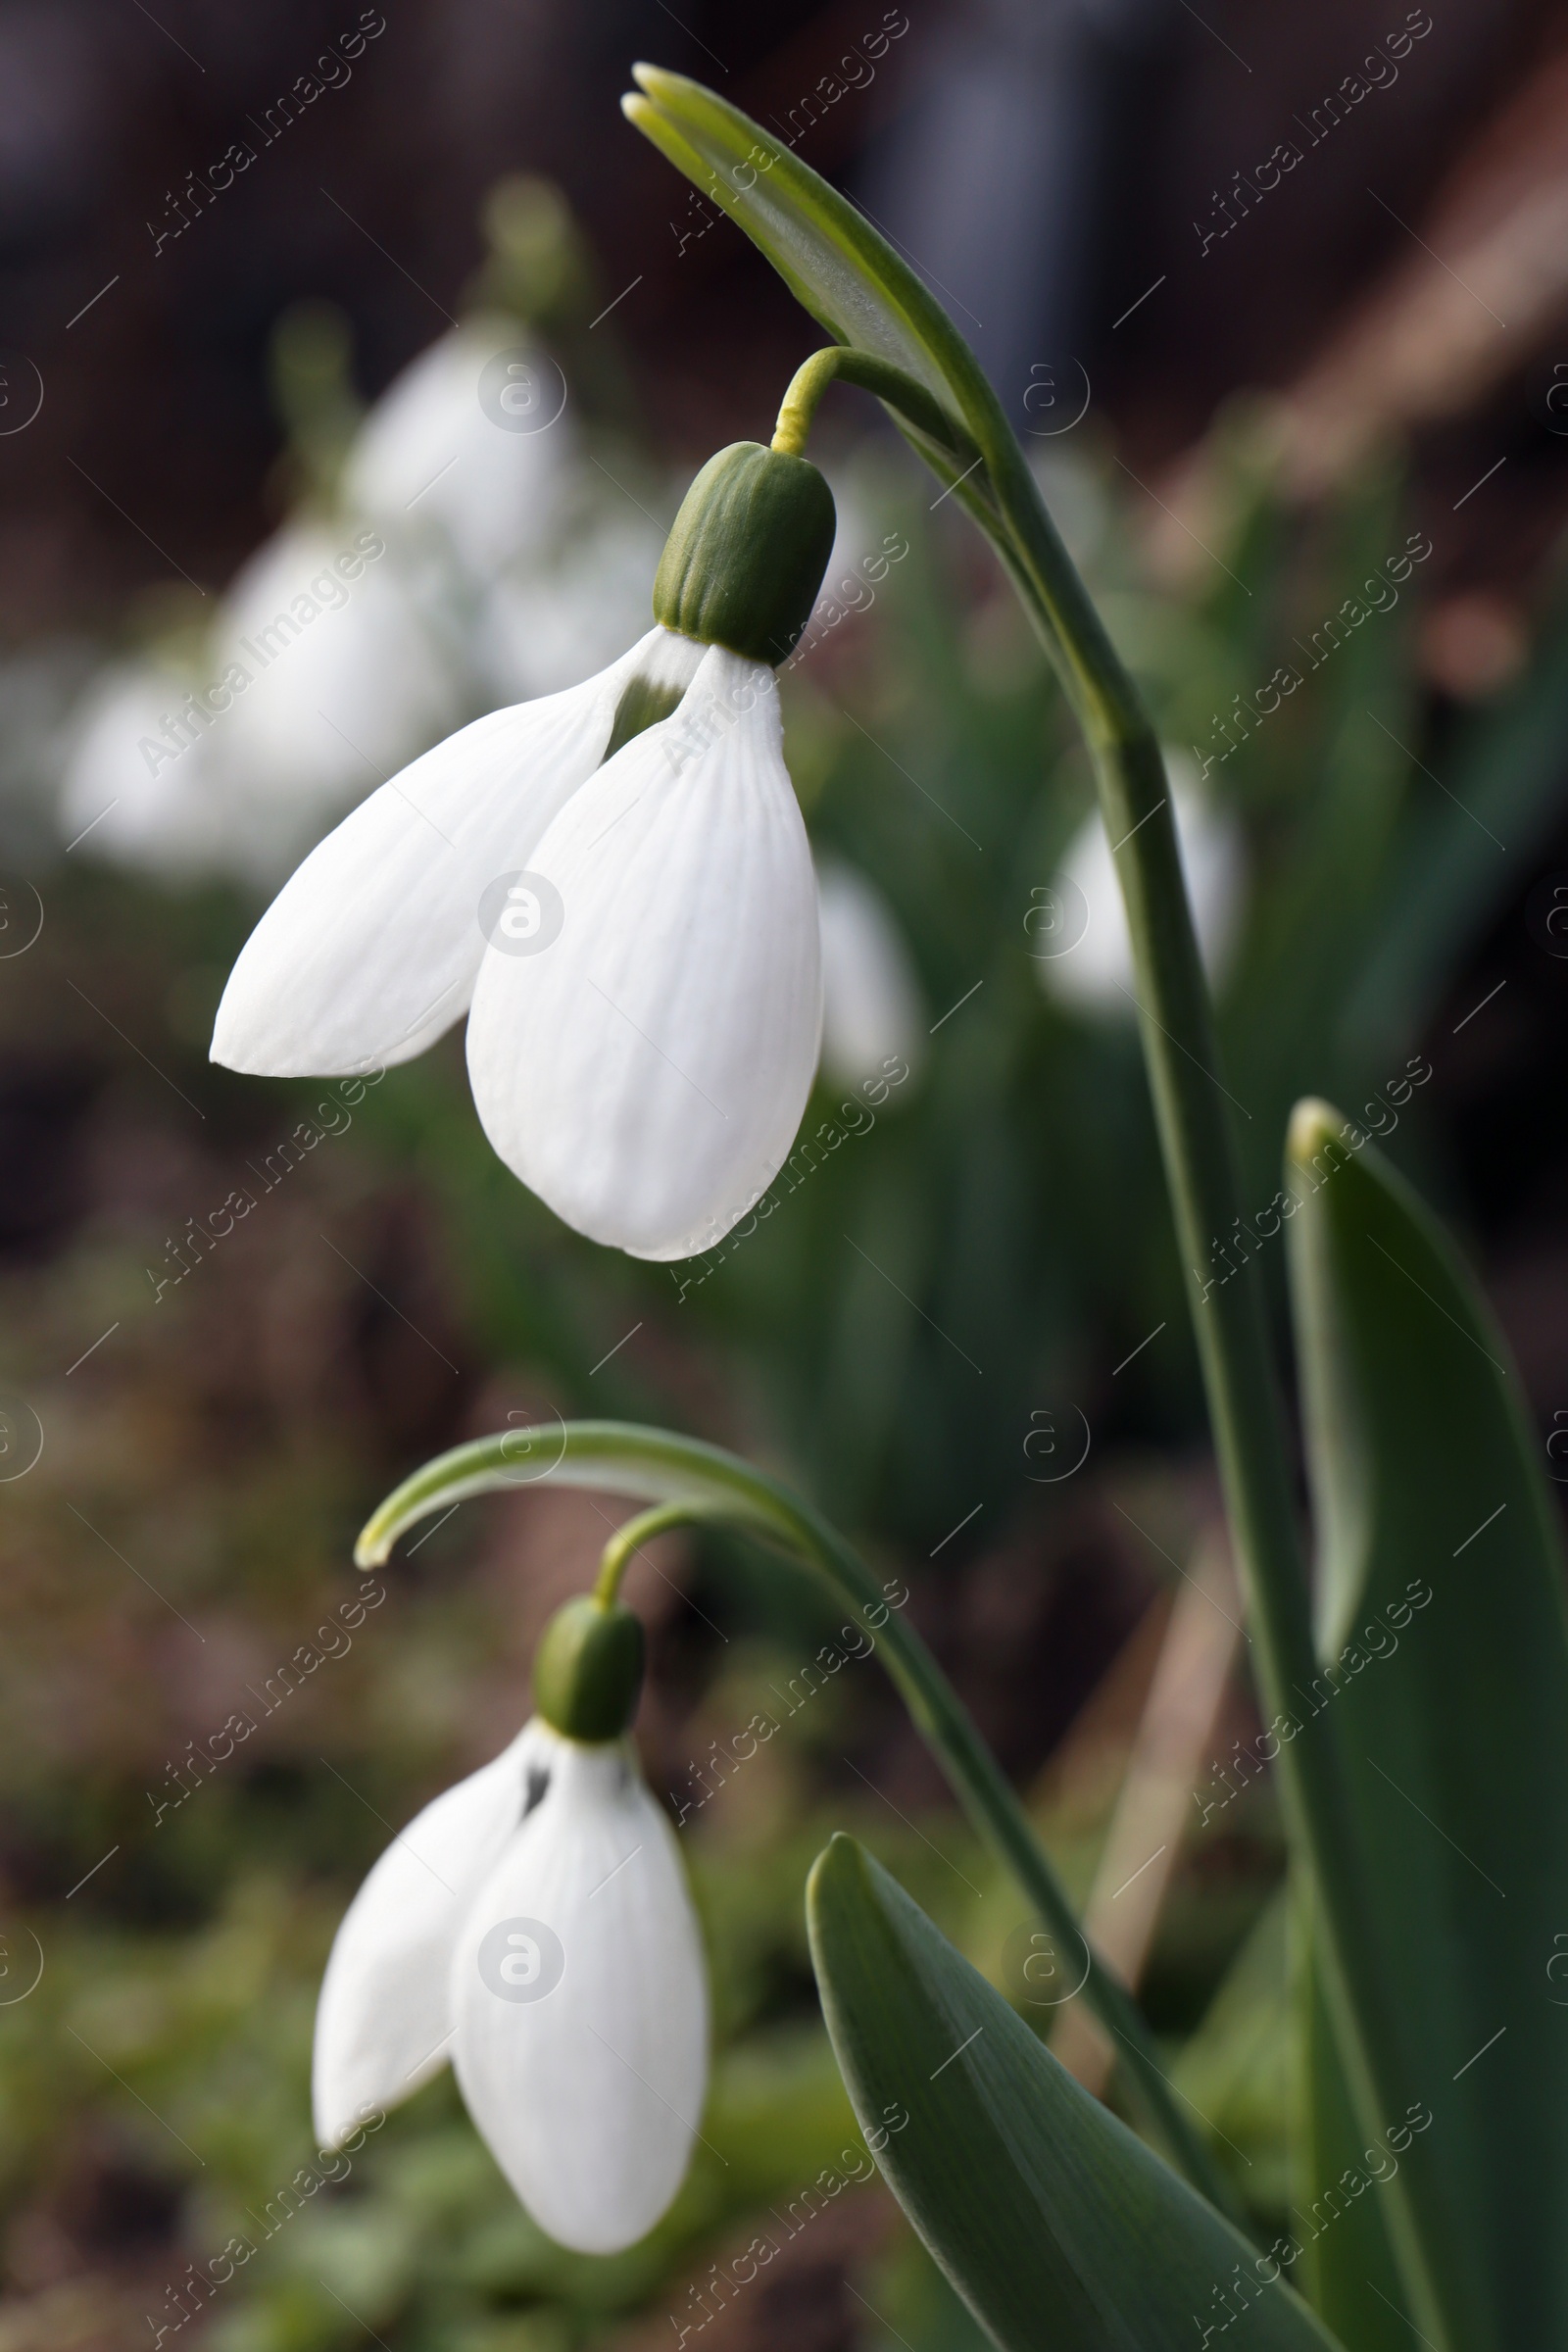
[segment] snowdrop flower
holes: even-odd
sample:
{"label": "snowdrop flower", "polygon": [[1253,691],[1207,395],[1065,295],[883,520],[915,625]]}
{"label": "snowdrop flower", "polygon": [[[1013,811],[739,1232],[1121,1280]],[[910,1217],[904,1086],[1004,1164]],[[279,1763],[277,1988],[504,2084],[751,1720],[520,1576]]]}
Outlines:
{"label": "snowdrop flower", "polygon": [[565,1220],[593,1238],[649,1259],[673,1259],[710,1245],[750,1209],[785,1159],[809,1090],[820,1038],[820,946],[809,847],[785,765],[773,664],[790,651],[810,610],[833,532],[832,501],[819,473],[803,460],[740,443],[705,466],[678,515],[655,582],[655,630],[583,685],[477,720],[380,788],[309,857],[262,920],[236,964],[216,1018],[213,1058],[260,1075],[340,1074],[416,1054],[468,1009],[468,1072],[482,1124],[503,1160]]}
{"label": "snowdrop flower", "polygon": [[65,762],[60,788],[59,822],[62,838],[73,846],[80,839],[84,855],[111,858],[162,876],[183,878],[212,869],[222,860],[224,829],[199,721],[191,716],[190,704],[202,684],[195,672],[168,661],[148,660],[112,665],[98,680]]}
{"label": "snowdrop flower", "polygon": [[[1135,1010],[1133,961],[1119,883],[1099,809],[1091,811],[1066,852],[1055,885],[1061,922],[1040,927],[1032,944],[1042,986],[1057,1000],[1087,1010],[1131,1016]],[[1241,829],[1232,811],[1208,799],[1190,761],[1179,755],[1166,755],[1174,817],[1200,949],[1210,982],[1222,984],[1245,906],[1246,869]]]}
{"label": "snowdrop flower", "polygon": [[451,672],[388,563],[383,539],[354,522],[312,521],[286,525],[240,569],[203,644],[108,670],[93,697],[62,778],[61,824],[69,841],[90,829],[91,850],[176,878],[219,871],[274,882],[333,819],[382,776],[452,724],[459,712]]}
{"label": "snowdrop flower", "polygon": [[335,524],[312,520],[286,525],[243,566],[226,592],[212,660],[213,676],[226,680],[231,693],[206,747],[225,796],[232,866],[273,880],[318,838],[324,822],[361,799],[375,782],[451,726],[460,712],[452,673],[392,566],[381,535],[349,519]]}
{"label": "snowdrop flower", "polygon": [[559,368],[542,354],[520,343],[516,320],[499,315],[467,320],[424,351],[388,389],[366,421],[346,466],[342,492],[349,506],[372,521],[394,542],[440,536],[466,571],[483,580],[504,564],[550,541],[573,479],[573,438]]}
{"label": "snowdrop flower", "polygon": [[841,861],[823,859],[817,867],[823,976],[822,1070],[831,1083],[852,1088],[874,1074],[887,1057],[902,1057],[913,1073],[923,1058],[928,1034],[918,984],[905,940],[882,893],[858,869]]}
{"label": "snowdrop flower", "polygon": [[709,2004],[701,1944],[673,1831],[643,1781],[624,1731],[641,1686],[641,1623],[619,1604],[585,1595],[558,1613],[542,1643],[534,1677],[540,1711],[501,1755],[424,1808],[378,1860],[344,1918],[328,1960],[317,2016],[313,2098],[319,2145],[341,2145],[370,2115],[407,2097],[451,2059],[469,2113],[518,2197],[549,2235],[581,2252],[611,2253],[638,2241],[665,2212],[683,2180],[706,2092]]}

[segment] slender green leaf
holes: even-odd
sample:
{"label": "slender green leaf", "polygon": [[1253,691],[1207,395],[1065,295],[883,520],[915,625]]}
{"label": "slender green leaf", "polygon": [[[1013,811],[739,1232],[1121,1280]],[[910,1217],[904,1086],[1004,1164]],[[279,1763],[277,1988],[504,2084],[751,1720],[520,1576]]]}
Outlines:
{"label": "slender green leaf", "polygon": [[1394,2251],[1378,2177],[1394,2161],[1392,2152],[1367,2151],[1341,2061],[1312,1935],[1309,1904],[1298,1888],[1294,1934],[1300,2124],[1292,2208],[1292,2231],[1303,2250],[1296,2281],[1327,2322],[1358,2352],[1408,2352],[1418,2338]]}
{"label": "slender green leaf", "polygon": [[994,395],[969,348],[914,272],[858,211],[791,152],[785,142],[693,79],[641,64],[633,70],[643,95],[624,99],[626,116],[682,172],[751,236],[807,310],[840,342],[887,361],[912,374],[952,417],[964,423],[983,449],[1004,430]]}
{"label": "slender green leaf", "polygon": [[[1280,1737],[1311,1738],[1313,1717],[1331,1721],[1345,1760],[1372,1901],[1363,1931],[1388,1989],[1397,2041],[1389,2074],[1408,2096],[1408,2112],[1361,2115],[1357,2176],[1401,2170],[1404,2190],[1441,2264],[1440,2290],[1450,2339],[1470,2352],[1561,2341],[1568,2325],[1568,2241],[1561,2201],[1568,2171],[1568,1634],[1556,1522],[1516,1369],[1475,1283],[1427,1210],[1368,1142],[1324,1103],[1306,1102],[1293,1119],[1286,1179],[1300,1204],[1290,1221],[1290,1257],[1318,1544],[1318,1679]],[[1352,2231],[1335,2224],[1313,2257],[1334,2309],[1353,2287]],[[1348,2183],[1349,2195],[1376,2193],[1400,2252],[1398,2199]]]}
{"label": "slender green leaf", "polygon": [[[1130,726],[1143,725],[1142,713],[1045,507],[1016,438],[974,353],[920,279],[863,216],[792,153],[784,141],[694,80],[644,64],[634,69],[641,90],[622,100],[627,117],[703,192],[735,220],[837,343],[904,371],[919,390],[915,403],[880,392],[901,430],[993,542],[1081,710],[1107,704]],[[932,433],[925,400],[933,401],[950,428],[943,439]],[[970,463],[954,453],[971,444],[981,454]]]}
{"label": "slender green leaf", "polygon": [[1068,2075],[1007,2003],[950,1944],[896,1883],[850,1838],[836,1838],[814,1865],[807,1897],[812,1956],[830,2035],[867,2145],[926,2246],[1004,2352],[1188,2352],[1224,2330],[1247,2352],[1322,2352],[1335,2341],[1284,2281],[1281,2261],[1257,2251]]}

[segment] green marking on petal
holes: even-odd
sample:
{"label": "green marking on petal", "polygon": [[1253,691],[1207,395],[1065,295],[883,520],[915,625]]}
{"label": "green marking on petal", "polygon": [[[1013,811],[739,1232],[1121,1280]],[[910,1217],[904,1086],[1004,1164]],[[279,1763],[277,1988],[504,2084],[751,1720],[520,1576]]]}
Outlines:
{"label": "green marking on petal", "polygon": [[649,727],[671,714],[683,699],[685,687],[654,681],[639,675],[632,678],[623,690],[615,710],[613,724],[604,757],[607,761],[627,743]]}

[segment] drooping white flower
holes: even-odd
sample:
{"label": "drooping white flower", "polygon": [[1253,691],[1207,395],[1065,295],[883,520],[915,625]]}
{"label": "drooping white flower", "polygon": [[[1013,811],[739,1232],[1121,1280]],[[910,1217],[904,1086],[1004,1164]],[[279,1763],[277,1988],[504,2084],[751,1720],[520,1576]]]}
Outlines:
{"label": "drooping white flower", "polygon": [[[710,1244],[749,1210],[786,1156],[808,1093],[820,1036],[819,942],[809,847],[783,760],[776,686],[769,666],[657,627],[624,659],[579,687],[477,720],[380,788],[308,858],[258,926],[233,970],[215,1024],[213,1058],[258,1075],[339,1074],[412,1057],[471,1006],[467,1056],[476,1104],[493,1146],[516,1174],[578,1230],[643,1257],[673,1258]],[[604,760],[623,696],[648,690],[676,707]]]}
{"label": "drooping white flower", "polygon": [[320,2145],[335,2146],[369,2113],[401,2102],[449,2061],[452,2031],[448,1984],[453,1952],[474,1895],[528,1809],[530,1783],[537,1789],[552,1735],[536,1717],[500,1755],[429,1803],[388,1846],[360,1888],[335,1936],[318,1999],[313,2068],[313,2108]]}
{"label": "drooping white flower", "polygon": [[322,2146],[337,2145],[370,2113],[405,2097],[452,2057],[469,2113],[518,2196],[552,2237],[582,2252],[611,2253],[637,2242],[669,2207],[685,2172],[706,2093],[709,2010],[703,1955],[673,1831],[648,1790],[625,1740],[589,1743],[564,1738],[537,1716],[502,1755],[425,1808],[377,1862],[342,1923],[330,1956],[318,2013],[314,2082],[316,2127]]}
{"label": "drooping white flower", "polygon": [[479,1117],[502,1159],[563,1217],[592,1238],[650,1259],[671,1259],[710,1246],[754,1205],[784,1161],[809,1092],[821,1032],[820,936],[809,848],[784,760],[775,668],[801,639],[833,540],[834,501],[820,472],[792,451],[737,442],[709,460],[683,500],[654,579],[655,628],[625,657],[581,684],[475,722],[385,784],[310,856],[273,904],[236,962],[215,1023],[213,1058],[258,1075],[340,1074],[412,1056],[468,1008],[468,1066]]}
{"label": "drooping white flower", "polygon": [[224,681],[223,708],[206,748],[224,799],[232,868],[273,880],[307,850],[329,822],[454,723],[462,708],[451,665],[407,592],[378,534],[346,519],[335,524],[312,520],[288,524],[247,562],[226,592],[210,657],[213,677]]}
{"label": "drooping white flower", "polygon": [[174,662],[150,659],[112,665],[97,680],[67,755],[60,788],[59,828],[66,843],[81,841],[84,856],[112,858],[158,874],[183,877],[210,870],[221,862],[224,829],[206,746],[204,722],[192,715],[188,705],[203,683],[195,671]]}
{"label": "drooping white flower", "polygon": [[[517,321],[499,315],[476,317],[451,331],[419,355],[382,396],[361,429],[345,469],[343,494],[349,506],[378,525],[394,544],[442,539],[463,569],[480,579],[552,537],[572,485],[574,435],[559,371],[544,354],[521,342]],[[510,354],[514,354],[514,377],[492,383],[485,371]]]}
{"label": "drooping white flower", "polygon": [[520,1178],[580,1231],[641,1257],[674,1259],[712,1244],[752,1207],[786,1157],[808,1094],[819,1046],[822,995],[814,880],[805,829],[783,760],[777,690],[770,668],[711,646],[676,712],[634,738],[564,803],[532,858],[562,913],[560,941],[544,954],[486,954],[475,987],[466,1047],[475,1103],[494,1148]]}
{"label": "drooping white flower", "polygon": [[[1114,860],[1100,812],[1090,812],[1065,854],[1052,897],[1054,922],[1040,926],[1035,956],[1042,986],[1059,1001],[1088,1010],[1131,1017],[1136,1011],[1132,951]],[[1245,906],[1246,865],[1241,827],[1232,812],[1209,798],[1185,757],[1167,755],[1173,812],[1200,949],[1211,985],[1222,985]]]}
{"label": "drooping white flower", "polygon": [[922,1061],[928,1036],[918,983],[905,940],[883,895],[861,872],[842,860],[821,859],[817,866],[823,972],[822,1070],[830,1082],[852,1088],[877,1073],[886,1057],[902,1057],[912,1074]]}

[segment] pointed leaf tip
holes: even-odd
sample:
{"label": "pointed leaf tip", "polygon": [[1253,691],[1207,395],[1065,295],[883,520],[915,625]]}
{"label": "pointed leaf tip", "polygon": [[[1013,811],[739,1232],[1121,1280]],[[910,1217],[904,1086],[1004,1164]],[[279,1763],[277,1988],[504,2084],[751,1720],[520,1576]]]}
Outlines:
{"label": "pointed leaf tip", "polygon": [[863,1849],[854,1838],[843,1832],[835,1832],[810,1868],[807,1881],[806,1897],[808,1923],[820,1917],[824,1907],[843,1895],[865,1890],[869,1884],[866,1856]]}
{"label": "pointed leaf tip", "polygon": [[1347,1124],[1343,1114],[1324,1099],[1307,1096],[1297,1102],[1291,1114],[1287,1138],[1287,1157],[1297,1165],[1307,1165],[1324,1144],[1341,1140]]}
{"label": "pointed leaf tip", "polygon": [[936,401],[951,427],[961,424],[989,460],[1005,455],[1022,464],[994,393],[974,357],[936,298],[868,220],[799,158],[787,138],[756,122],[698,80],[641,63],[632,74],[646,100],[627,116],[710,201],[720,206],[758,245],[802,304],[837,341],[900,368]]}

